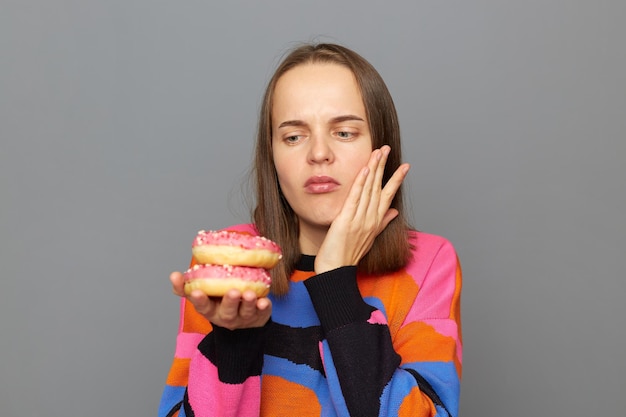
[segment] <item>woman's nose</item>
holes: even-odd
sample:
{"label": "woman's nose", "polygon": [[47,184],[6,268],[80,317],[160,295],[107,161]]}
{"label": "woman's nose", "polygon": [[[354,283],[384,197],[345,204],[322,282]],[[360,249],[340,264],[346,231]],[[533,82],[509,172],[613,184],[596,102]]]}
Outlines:
{"label": "woman's nose", "polygon": [[311,135],[309,143],[309,152],[308,159],[310,163],[326,163],[330,162],[334,159],[334,155],[330,143],[330,138],[325,137],[323,134],[316,133]]}

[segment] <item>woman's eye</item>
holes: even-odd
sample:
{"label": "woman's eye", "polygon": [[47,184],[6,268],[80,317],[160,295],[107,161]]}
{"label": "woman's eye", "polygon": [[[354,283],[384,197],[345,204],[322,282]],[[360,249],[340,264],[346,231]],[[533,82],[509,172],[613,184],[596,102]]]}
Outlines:
{"label": "woman's eye", "polygon": [[339,131],[338,133],[337,131],[337,136],[342,139],[350,139],[354,137],[354,133],[345,131]]}
{"label": "woman's eye", "polygon": [[293,135],[285,137],[285,142],[290,143],[296,143],[300,140],[301,136],[299,135]]}

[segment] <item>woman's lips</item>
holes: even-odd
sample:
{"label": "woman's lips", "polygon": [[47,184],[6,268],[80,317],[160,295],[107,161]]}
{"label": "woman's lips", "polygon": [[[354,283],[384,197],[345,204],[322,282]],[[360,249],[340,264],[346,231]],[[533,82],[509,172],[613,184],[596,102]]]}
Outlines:
{"label": "woman's lips", "polygon": [[330,192],[336,189],[340,185],[338,181],[331,177],[325,176],[312,176],[305,182],[304,187],[305,191],[312,194],[317,194]]}

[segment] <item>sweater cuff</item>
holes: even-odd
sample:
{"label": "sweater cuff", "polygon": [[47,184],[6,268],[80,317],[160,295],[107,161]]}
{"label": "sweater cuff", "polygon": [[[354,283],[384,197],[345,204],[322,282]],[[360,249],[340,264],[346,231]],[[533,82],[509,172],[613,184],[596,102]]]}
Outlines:
{"label": "sweater cuff", "polygon": [[260,375],[263,363],[263,352],[266,330],[269,325],[269,321],[262,327],[231,330],[212,324],[213,330],[198,345],[199,351],[217,367],[220,381],[233,384],[243,383],[248,377]]}
{"label": "sweater cuff", "polygon": [[323,329],[328,332],[351,323],[368,320],[374,308],[365,303],[359,291],[356,281],[357,266],[344,266],[312,277],[304,281]]}

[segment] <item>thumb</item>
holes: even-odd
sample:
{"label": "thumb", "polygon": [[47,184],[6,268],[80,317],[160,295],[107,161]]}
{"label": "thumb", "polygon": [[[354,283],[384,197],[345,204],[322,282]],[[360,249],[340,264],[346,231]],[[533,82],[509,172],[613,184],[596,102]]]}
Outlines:
{"label": "thumb", "polygon": [[398,216],[399,212],[398,210],[394,208],[389,208],[383,217],[382,221],[381,222],[380,232],[378,233],[382,232],[392,220]]}

